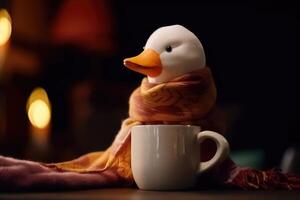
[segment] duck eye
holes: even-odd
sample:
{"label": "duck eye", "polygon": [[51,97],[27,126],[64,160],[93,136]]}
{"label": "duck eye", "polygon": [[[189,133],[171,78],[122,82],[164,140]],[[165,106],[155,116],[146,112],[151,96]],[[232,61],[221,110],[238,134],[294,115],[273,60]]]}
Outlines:
{"label": "duck eye", "polygon": [[171,46],[167,46],[165,50],[170,53],[172,51],[172,47]]}

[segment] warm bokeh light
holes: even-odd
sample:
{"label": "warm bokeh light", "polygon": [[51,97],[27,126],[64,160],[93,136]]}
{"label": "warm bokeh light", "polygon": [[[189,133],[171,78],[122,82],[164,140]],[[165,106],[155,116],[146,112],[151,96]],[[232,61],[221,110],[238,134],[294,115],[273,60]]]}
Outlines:
{"label": "warm bokeh light", "polygon": [[4,10],[0,10],[0,46],[5,44],[9,39],[11,35],[12,28],[11,25],[11,21],[9,15],[7,11],[3,9]]}
{"label": "warm bokeh light", "polygon": [[44,101],[40,100],[35,100],[30,106],[28,112],[28,116],[30,121],[35,127],[40,128],[45,128],[48,124],[50,120],[50,110],[48,106]]}
{"label": "warm bokeh light", "polygon": [[36,88],[31,94],[28,100],[27,105],[27,111],[28,117],[31,123],[34,127],[42,129],[47,127],[51,119],[51,107],[46,91],[42,88]]}

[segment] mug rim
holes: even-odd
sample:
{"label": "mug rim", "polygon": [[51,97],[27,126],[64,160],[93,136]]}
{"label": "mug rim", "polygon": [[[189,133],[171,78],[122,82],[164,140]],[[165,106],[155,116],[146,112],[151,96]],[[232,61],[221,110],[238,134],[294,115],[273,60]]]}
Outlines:
{"label": "mug rim", "polygon": [[148,127],[155,126],[160,127],[158,126],[163,127],[180,127],[195,128],[200,128],[201,130],[201,126],[193,125],[176,124],[175,124],[147,124],[143,125],[135,125],[131,128],[138,127]]}

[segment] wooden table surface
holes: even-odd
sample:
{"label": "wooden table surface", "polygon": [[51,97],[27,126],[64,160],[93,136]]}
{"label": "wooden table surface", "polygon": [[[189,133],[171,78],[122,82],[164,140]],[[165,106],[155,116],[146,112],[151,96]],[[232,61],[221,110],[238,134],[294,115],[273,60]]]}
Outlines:
{"label": "wooden table surface", "polygon": [[300,200],[300,191],[233,191],[172,191],[174,192],[168,191],[159,192],[157,191],[144,191],[136,189],[112,188],[114,189],[81,190],[83,191],[54,192],[46,192],[24,193],[4,193],[0,194],[0,199],[6,200],[15,199],[45,200],[49,199],[66,200],[70,199],[95,200],[115,200],[119,199],[124,200],[180,200],[178,199],[187,200],[243,200],[247,200],[252,199],[259,200],[263,199],[265,200],[282,199],[287,200],[291,199]]}

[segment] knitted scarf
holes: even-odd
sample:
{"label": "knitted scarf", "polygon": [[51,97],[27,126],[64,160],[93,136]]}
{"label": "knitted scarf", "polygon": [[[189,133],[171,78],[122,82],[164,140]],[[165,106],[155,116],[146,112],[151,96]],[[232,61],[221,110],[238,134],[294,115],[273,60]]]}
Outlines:
{"label": "knitted scarf", "polygon": [[[130,139],[130,130],[132,126],[142,124],[188,124],[201,126],[202,130],[211,130],[216,131],[222,134],[222,122],[217,119],[215,112],[216,90],[213,78],[209,68],[206,68],[183,75],[167,83],[157,84],[148,83],[147,77],[143,79],[141,85],[132,94],[129,101],[129,118],[123,121],[121,128],[111,146],[105,151],[89,153],[71,161],[59,163],[47,164],[21,160],[0,156],[0,191],[41,190],[74,189],[107,187],[112,186],[129,186],[134,184],[130,162],[131,158],[130,153],[131,144]],[[238,166],[229,158],[222,163],[209,171],[206,175],[210,179],[215,183],[224,187],[232,187],[242,189],[262,189],[266,190],[273,189],[300,189],[300,177],[295,175],[288,174],[284,174],[277,170],[272,169],[267,171],[261,171],[249,168],[242,168]],[[207,160],[214,154],[215,148],[211,143],[207,142],[202,145],[202,159]]]}

